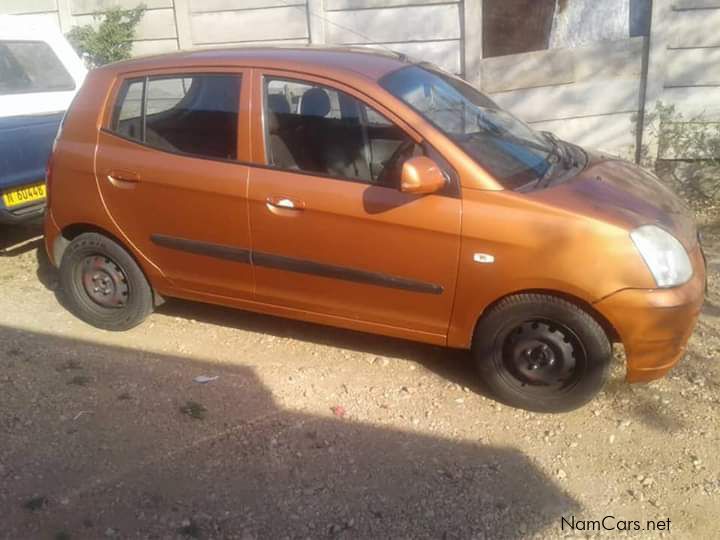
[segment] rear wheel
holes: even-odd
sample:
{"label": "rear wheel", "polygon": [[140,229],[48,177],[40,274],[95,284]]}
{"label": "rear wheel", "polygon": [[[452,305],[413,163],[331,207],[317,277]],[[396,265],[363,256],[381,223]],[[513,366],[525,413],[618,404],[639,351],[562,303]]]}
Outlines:
{"label": "rear wheel", "polygon": [[92,325],[105,330],[120,331],[129,329],[141,323],[153,311],[153,296],[151,287],[138,265],[126,250],[114,241],[98,233],[86,233],[78,236],[66,247],[60,266],[60,281],[68,309],[79,318]]}
{"label": "rear wheel", "polygon": [[612,347],[604,331],[591,315],[576,305],[553,296],[536,294],[523,294],[506,298],[489,310],[478,324],[473,345],[473,353],[484,382],[495,397],[508,405],[539,412],[563,412],[578,408],[592,399],[603,387],[607,381],[612,354]]}

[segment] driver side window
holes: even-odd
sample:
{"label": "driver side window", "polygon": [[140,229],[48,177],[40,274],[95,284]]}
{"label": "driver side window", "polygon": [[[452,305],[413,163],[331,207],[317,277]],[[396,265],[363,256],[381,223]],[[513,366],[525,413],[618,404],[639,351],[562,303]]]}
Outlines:
{"label": "driver side window", "polygon": [[337,178],[383,185],[393,185],[399,179],[399,164],[410,155],[421,152],[420,147],[399,128],[382,115],[348,94],[329,87],[303,81],[277,78],[265,78],[264,117],[266,148],[268,164],[279,169],[294,170]]}

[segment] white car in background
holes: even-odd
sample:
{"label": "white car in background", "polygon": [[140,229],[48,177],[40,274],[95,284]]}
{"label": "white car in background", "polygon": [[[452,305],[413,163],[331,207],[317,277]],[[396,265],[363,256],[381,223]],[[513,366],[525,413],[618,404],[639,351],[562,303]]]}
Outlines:
{"label": "white car in background", "polygon": [[0,223],[18,223],[32,219],[42,214],[45,206],[45,169],[52,145],[63,116],[83,81],[87,71],[84,65],[58,28],[50,23],[27,23],[23,17],[0,16]]}

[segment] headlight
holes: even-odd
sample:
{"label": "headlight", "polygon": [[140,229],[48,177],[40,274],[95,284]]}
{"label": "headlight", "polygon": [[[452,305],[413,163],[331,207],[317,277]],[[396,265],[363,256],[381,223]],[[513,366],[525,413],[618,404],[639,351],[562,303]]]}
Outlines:
{"label": "headlight", "polygon": [[693,271],[690,260],[684,247],[673,235],[654,225],[644,225],[631,232],[630,236],[651,272],[658,287],[664,288],[680,285],[686,282],[692,277]]}

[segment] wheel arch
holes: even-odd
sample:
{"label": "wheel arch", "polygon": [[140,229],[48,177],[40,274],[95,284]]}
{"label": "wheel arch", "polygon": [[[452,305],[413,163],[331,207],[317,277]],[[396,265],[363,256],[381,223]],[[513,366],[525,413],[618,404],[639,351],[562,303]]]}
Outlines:
{"label": "wheel arch", "polygon": [[78,236],[85,233],[96,233],[110,238],[124,249],[134,258],[136,263],[142,268],[133,253],[121,239],[107,230],[95,225],[87,223],[75,223],[64,227],[56,238],[52,247],[53,251],[53,257],[57,265],[60,265],[63,256],[69,244]]}
{"label": "wheel arch", "polygon": [[601,327],[611,343],[621,343],[621,339],[618,331],[610,321],[590,303],[576,296],[566,292],[548,289],[525,289],[516,291],[503,295],[487,305],[477,318],[473,330],[473,339],[480,323],[488,312],[499,303],[510,297],[525,294],[537,294],[556,297],[575,305],[590,315]]}
{"label": "wheel arch", "polygon": [[53,257],[58,267],[60,266],[63,255],[69,245],[74,239],[82,234],[89,233],[96,233],[107,237],[124,249],[135,262],[140,269],[151,288],[153,295],[153,301],[155,306],[161,305],[164,301],[163,297],[159,294],[153,285],[144,266],[135,254],[123,240],[106,229],[89,223],[75,223],[64,227],[56,238],[52,247],[53,251]]}

